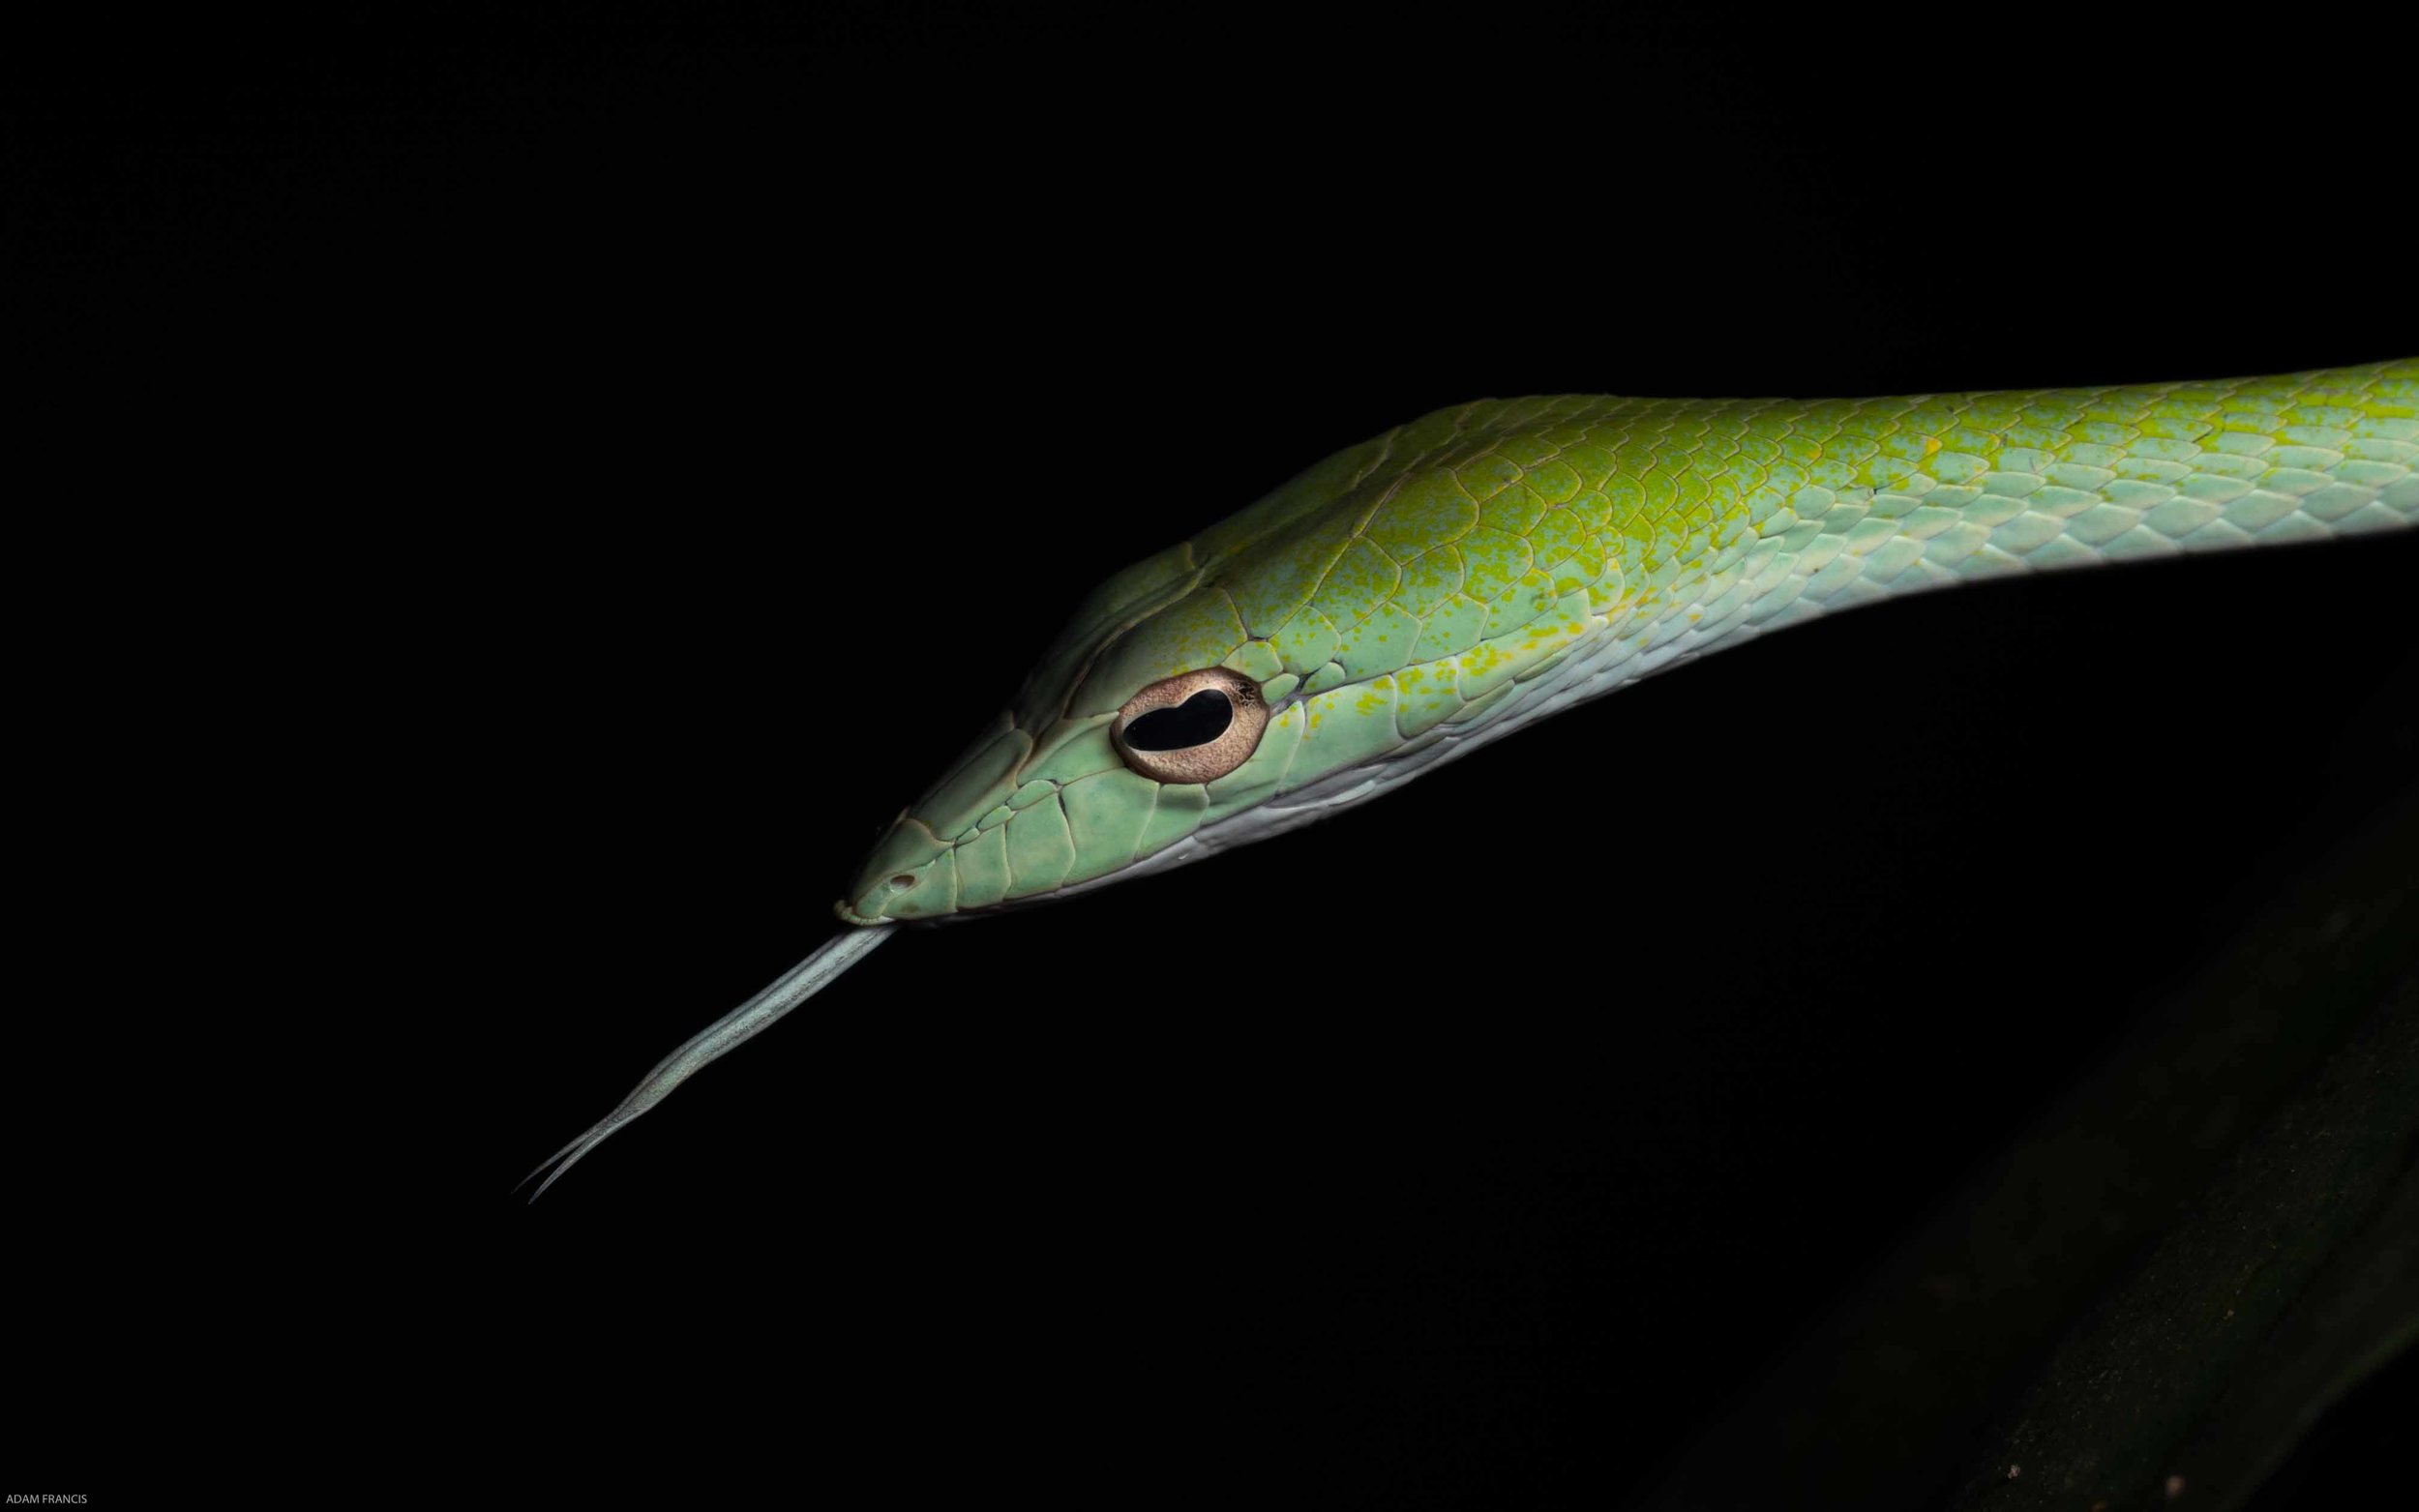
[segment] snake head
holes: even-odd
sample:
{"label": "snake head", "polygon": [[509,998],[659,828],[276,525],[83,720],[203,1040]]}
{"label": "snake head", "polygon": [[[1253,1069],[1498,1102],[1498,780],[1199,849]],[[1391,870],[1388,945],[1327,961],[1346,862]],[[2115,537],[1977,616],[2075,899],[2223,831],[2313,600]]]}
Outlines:
{"label": "snake head", "polygon": [[1551,559],[1536,543],[1552,505],[1533,489],[1507,478],[1491,448],[1508,406],[1487,402],[1440,412],[1327,459],[1239,516],[1118,574],[1090,595],[1030,673],[1014,702],[881,837],[837,907],[848,922],[925,921],[1055,897],[1168,867],[1293,827],[1359,801],[1468,741],[1590,628],[1589,589],[1602,578],[1605,558],[1573,530]]}
{"label": "snake head", "polygon": [[851,924],[927,920],[1050,898],[1115,876],[1190,842],[1211,816],[1213,785],[1232,805],[1242,769],[1252,765],[1268,725],[1267,687],[1282,670],[1243,627],[1227,594],[1194,560],[1187,542],[1118,575],[1090,596],[1025,682],[1013,707],[993,721],[943,777],[891,824],[862,866],[837,911]]}

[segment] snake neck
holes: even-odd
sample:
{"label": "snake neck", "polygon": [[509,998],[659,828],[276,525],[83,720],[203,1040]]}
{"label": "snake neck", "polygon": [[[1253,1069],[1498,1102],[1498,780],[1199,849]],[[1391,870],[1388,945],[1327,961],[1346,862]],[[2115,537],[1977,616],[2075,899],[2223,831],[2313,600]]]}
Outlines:
{"label": "snake neck", "polygon": [[2134,559],[2345,536],[2419,524],[2419,359],[2224,382],[1882,399],[1826,403],[1714,405],[1674,487],[1698,494],[1693,507],[1668,510],[1633,543],[1626,618],[1609,627],[1641,662],[1663,665],[1683,653],[1830,609],[1969,580]]}
{"label": "snake neck", "polygon": [[2419,359],[2233,381],[1813,402],[1588,400],[1579,418],[1610,433],[1605,455],[1621,459],[1603,481],[1613,550],[1570,646],[1494,716],[1448,729],[1422,762],[1449,757],[1694,657],[1835,609],[1967,581],[2135,559],[2355,535],[2419,524]]}
{"label": "snake neck", "polygon": [[[1828,602],[2020,572],[2314,539],[2407,526],[2419,516],[2419,361],[2404,361],[2225,382],[1978,395],[1882,402],[1845,417],[1820,450],[1840,466],[1814,465],[1789,500],[1753,524],[1754,538],[1790,556],[1807,594]],[[1888,443],[1911,431],[1923,439]]]}

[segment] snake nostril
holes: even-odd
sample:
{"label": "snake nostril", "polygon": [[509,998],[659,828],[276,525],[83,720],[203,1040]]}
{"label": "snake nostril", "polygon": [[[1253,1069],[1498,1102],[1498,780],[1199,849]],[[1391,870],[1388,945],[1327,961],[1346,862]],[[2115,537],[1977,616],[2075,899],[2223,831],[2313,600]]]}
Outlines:
{"label": "snake nostril", "polygon": [[891,876],[888,880],[889,887],[894,890],[902,890],[913,886],[915,879],[911,874],[899,874]]}

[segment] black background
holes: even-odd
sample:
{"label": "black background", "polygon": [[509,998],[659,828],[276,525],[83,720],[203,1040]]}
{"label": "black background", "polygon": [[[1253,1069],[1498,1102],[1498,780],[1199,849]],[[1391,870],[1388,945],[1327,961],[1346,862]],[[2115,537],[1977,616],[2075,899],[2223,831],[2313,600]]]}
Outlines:
{"label": "black background", "polygon": [[[453,20],[359,6],[149,58],[105,100],[33,87],[8,251],[43,316],[66,315],[88,355],[136,354],[128,401],[177,407],[196,448],[298,531],[319,596],[361,591],[373,631],[313,695],[396,697],[354,754],[385,916],[444,987],[357,1060],[400,1064],[440,1138],[388,1171],[387,1236],[347,1253],[328,1325],[377,1333],[375,1376],[445,1382],[414,1397],[432,1453],[476,1441],[526,1485],[596,1471],[708,1492],[768,1474],[804,1495],[1141,1500],[1191,1489],[1320,1507],[1619,1505],[1888,1243],[2310,859],[2410,791],[2419,753],[2408,541],[2372,541],[1981,587],[1813,625],[1625,691],[1301,835],[1075,903],[904,936],[523,1208],[508,1188],[678,1041],[818,944],[862,847],[1001,703],[1061,615],[1099,576],[1217,519],[1326,453],[1448,401],[1527,392],[1867,394],[2221,376],[2419,353],[2406,214],[2409,142],[2379,70],[2406,38],[2140,33],[2105,20],[2031,42],[1984,25],[1476,17],[1312,38],[1294,16],[1224,14],[1184,24],[733,9],[707,22],[506,7]],[[1786,1487],[1703,1488],[1704,1504],[1788,1505]]]}

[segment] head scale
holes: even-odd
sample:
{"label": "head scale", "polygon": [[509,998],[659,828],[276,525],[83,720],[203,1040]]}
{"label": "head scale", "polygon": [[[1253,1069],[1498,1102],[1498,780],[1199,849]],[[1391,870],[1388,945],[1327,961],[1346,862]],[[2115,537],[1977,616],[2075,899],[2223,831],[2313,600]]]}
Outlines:
{"label": "head scale", "polygon": [[1505,702],[1522,673],[1539,669],[1586,631],[1589,591],[1604,565],[1580,546],[1548,563],[1530,539],[1548,506],[1526,485],[1476,482],[1508,406],[1485,402],[1444,411],[1329,458],[1241,514],[1115,576],[1089,597],[1030,675],[1012,706],[881,839],[838,906],[848,922],[926,921],[1047,898],[1168,866],[1297,825],[1364,797]]}

